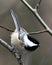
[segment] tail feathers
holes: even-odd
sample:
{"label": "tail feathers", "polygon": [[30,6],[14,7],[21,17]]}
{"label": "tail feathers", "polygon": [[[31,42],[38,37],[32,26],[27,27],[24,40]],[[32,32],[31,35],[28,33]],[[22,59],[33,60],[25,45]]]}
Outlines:
{"label": "tail feathers", "polygon": [[20,25],[18,19],[18,18],[15,12],[11,9],[10,12],[14,22],[15,26],[18,31],[20,30]]}

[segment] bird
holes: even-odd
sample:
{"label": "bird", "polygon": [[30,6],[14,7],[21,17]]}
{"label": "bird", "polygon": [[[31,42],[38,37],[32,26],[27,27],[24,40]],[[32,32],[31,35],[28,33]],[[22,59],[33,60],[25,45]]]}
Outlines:
{"label": "bird", "polygon": [[[24,28],[20,26],[17,15],[16,14],[14,10],[12,8],[10,11],[13,21],[15,25],[15,29],[13,33],[12,31],[11,38],[11,45],[15,47],[19,49],[20,48],[21,48],[21,47],[27,51],[31,52],[32,51],[36,50],[40,45],[39,41],[31,36]],[[19,48],[18,48],[18,47],[19,47]]]}

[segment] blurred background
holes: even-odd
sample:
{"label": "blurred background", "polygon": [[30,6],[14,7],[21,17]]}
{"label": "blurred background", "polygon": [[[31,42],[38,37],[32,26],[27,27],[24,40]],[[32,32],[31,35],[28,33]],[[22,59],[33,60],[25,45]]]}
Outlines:
{"label": "blurred background", "polygon": [[[18,16],[19,21],[22,27],[23,27],[29,32],[34,31],[38,31],[44,29],[44,28],[32,13],[33,12],[29,11],[29,9],[19,0],[17,0],[15,7],[13,4],[10,6],[13,6],[8,8],[7,6],[8,9],[3,8],[6,10],[5,13],[1,14],[0,17],[0,25],[1,25],[7,28],[14,30],[15,29],[13,21],[10,14],[9,9],[13,7],[13,8],[16,12]],[[36,65],[52,65],[52,36],[50,35],[48,35],[50,34],[46,32],[46,33],[34,35],[31,35],[38,40],[40,44],[40,47],[35,51],[28,56],[28,60],[25,61],[25,65],[33,65],[31,64]],[[42,0],[42,1],[39,7],[38,11],[40,15],[50,28],[52,29],[52,0]],[[18,65],[18,63],[14,56],[10,53],[7,49],[0,45],[0,65]],[[1,28],[0,29],[0,38],[1,38],[6,41],[6,42],[10,44],[10,38],[11,32],[9,32]],[[27,0],[28,3],[34,8],[36,4],[37,2],[38,4],[39,0]],[[7,0],[8,1],[5,0],[6,2],[4,3],[11,3]],[[1,4],[1,0],[0,2]]]}

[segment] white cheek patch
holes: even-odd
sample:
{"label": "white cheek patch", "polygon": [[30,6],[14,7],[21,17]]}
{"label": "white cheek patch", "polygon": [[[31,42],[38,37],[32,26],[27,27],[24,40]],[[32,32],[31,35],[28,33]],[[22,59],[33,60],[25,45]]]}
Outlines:
{"label": "white cheek patch", "polygon": [[31,46],[29,47],[36,46],[38,45],[34,43],[28,39],[27,35],[24,35],[24,44],[27,46]]}

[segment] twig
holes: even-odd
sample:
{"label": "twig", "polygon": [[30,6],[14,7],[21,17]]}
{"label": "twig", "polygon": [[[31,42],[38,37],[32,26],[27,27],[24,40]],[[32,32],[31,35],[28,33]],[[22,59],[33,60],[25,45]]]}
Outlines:
{"label": "twig", "polygon": [[[29,10],[30,8],[30,10],[36,17],[45,28],[51,35],[52,33],[52,31],[45,22],[40,16],[38,13],[37,9],[39,6],[41,2],[41,0],[39,2],[35,7],[36,8],[32,8],[31,5],[30,6],[28,2],[25,1],[27,0],[21,0],[25,5],[26,6],[27,6]],[[38,5],[38,6],[37,7],[37,5]]]}
{"label": "twig", "polygon": [[16,50],[15,47],[10,45],[4,41],[5,40],[0,39],[0,44],[10,51],[15,57],[19,63],[21,65],[23,65],[23,63],[21,59],[21,53],[20,55],[19,51]]}
{"label": "twig", "polygon": [[10,51],[12,51],[14,47],[11,46],[4,41],[5,40],[0,39],[0,44],[6,48]]}
{"label": "twig", "polygon": [[39,34],[46,32],[48,31],[45,29],[40,31],[34,32],[29,32],[30,35]]}
{"label": "twig", "polygon": [[37,9],[38,11],[39,5],[40,5],[42,0],[41,0],[36,4],[35,9]]}
{"label": "twig", "polygon": [[2,28],[10,32],[14,32],[14,31],[7,28],[0,25],[0,28]]}
{"label": "twig", "polygon": [[[31,35],[38,34],[40,34],[48,31],[45,29],[44,30],[38,31],[34,32],[36,31],[32,32],[27,32]],[[14,31],[2,26],[0,26],[2,28],[10,32],[14,32]]]}
{"label": "twig", "polygon": [[[31,35],[43,33],[48,31],[45,29],[44,30],[33,32],[27,32]],[[2,26],[0,26],[2,28],[10,32],[14,32],[14,31]]]}

